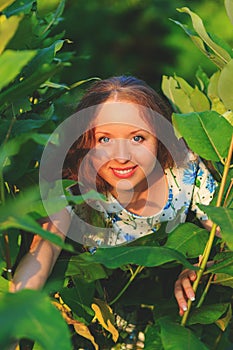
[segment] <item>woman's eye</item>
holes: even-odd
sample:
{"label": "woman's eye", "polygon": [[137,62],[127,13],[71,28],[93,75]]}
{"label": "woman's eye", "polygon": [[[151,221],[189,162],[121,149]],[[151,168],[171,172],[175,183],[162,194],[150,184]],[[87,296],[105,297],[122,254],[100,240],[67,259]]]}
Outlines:
{"label": "woman's eye", "polygon": [[110,139],[109,137],[104,137],[106,136],[102,137],[99,139],[100,144],[101,143],[107,143],[111,140]]}
{"label": "woman's eye", "polygon": [[133,137],[133,141],[139,143],[143,141],[144,139],[144,137],[139,135],[137,135]]}

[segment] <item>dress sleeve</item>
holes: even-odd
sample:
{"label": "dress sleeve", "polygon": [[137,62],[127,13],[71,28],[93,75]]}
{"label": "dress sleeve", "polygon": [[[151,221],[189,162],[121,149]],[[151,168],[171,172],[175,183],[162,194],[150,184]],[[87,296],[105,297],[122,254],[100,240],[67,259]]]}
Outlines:
{"label": "dress sleeve", "polygon": [[193,190],[192,202],[191,206],[191,210],[195,212],[197,218],[201,220],[208,220],[208,216],[203,211],[198,208],[197,204],[202,204],[207,205],[212,201],[216,187],[217,187],[217,183],[211,174],[202,161],[200,161],[199,164]]}

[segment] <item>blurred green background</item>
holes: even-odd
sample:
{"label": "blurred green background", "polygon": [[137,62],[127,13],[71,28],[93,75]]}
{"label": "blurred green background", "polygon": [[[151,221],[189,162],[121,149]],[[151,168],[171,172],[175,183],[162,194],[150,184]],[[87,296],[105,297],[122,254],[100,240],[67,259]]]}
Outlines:
{"label": "blurred green background", "polygon": [[226,14],[223,0],[145,0],[67,0],[62,22],[56,30],[66,29],[65,37],[69,39],[74,43],[67,45],[67,50],[73,51],[72,65],[63,72],[62,80],[68,83],[95,76],[102,78],[122,74],[131,74],[143,79],[156,89],[160,91],[161,76],[177,74],[188,80],[191,84],[195,84],[195,73],[199,65],[206,71],[208,75],[215,71],[215,68],[193,44],[181,28],[169,19],[177,20],[183,23],[190,24],[189,16],[179,13],[176,9],[184,6],[188,7],[202,18],[207,30],[225,40],[233,46],[233,28]]}

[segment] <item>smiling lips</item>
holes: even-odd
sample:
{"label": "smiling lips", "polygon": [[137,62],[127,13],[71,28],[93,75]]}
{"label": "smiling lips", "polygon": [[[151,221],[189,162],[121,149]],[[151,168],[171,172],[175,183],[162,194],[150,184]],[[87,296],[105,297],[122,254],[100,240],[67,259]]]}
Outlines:
{"label": "smiling lips", "polygon": [[128,178],[132,176],[136,170],[137,168],[137,164],[136,166],[124,168],[111,168],[113,172],[113,174],[119,178]]}

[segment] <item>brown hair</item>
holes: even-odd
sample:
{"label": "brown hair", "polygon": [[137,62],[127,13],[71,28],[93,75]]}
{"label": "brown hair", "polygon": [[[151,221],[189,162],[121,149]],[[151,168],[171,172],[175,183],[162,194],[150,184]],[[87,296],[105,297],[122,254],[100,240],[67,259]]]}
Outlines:
{"label": "brown hair", "polygon": [[[82,98],[78,106],[77,111],[80,111],[92,106],[96,106],[114,98],[118,101],[124,101],[137,104],[147,108],[158,113],[170,122],[171,122],[171,118],[172,110],[169,104],[165,100],[143,81],[131,76],[119,76],[95,82]],[[90,149],[94,147],[94,129],[89,129],[73,144],[68,153],[64,163],[63,175],[64,177],[78,181],[78,171],[83,159]],[[158,138],[158,147],[157,158],[163,169],[174,166],[174,162],[172,156],[162,142]],[[97,175],[96,183],[96,187],[99,192],[105,192],[110,190],[109,185]],[[150,119],[147,114],[147,122],[152,123],[152,127],[157,128],[153,112]],[[91,165],[86,164],[85,177],[88,184],[90,182],[87,176],[93,172],[88,171],[88,165],[90,168]],[[86,120],[87,125],[90,120]]]}

